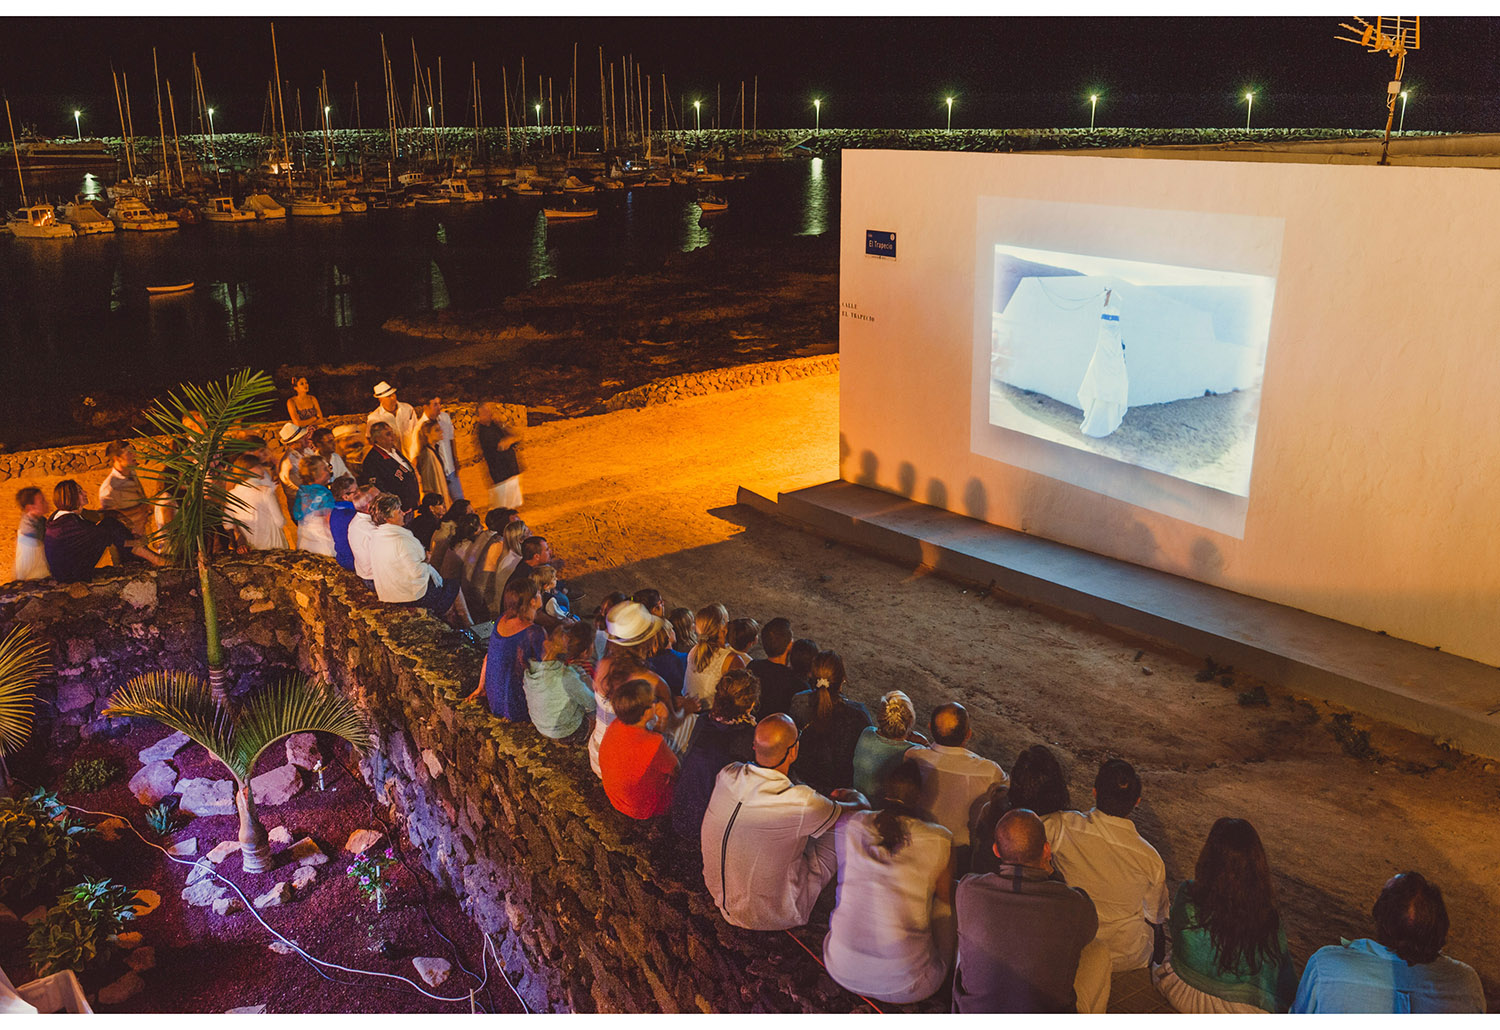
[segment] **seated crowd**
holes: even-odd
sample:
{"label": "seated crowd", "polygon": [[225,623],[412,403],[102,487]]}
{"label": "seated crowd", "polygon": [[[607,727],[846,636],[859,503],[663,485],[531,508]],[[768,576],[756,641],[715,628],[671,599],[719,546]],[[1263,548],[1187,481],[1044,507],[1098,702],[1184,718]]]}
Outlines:
{"label": "seated crowd", "polygon": [[[584,748],[612,806],[632,820],[657,820],[701,850],[703,884],[726,922],[750,930],[787,930],[807,924],[821,893],[836,885],[822,959],[834,981],[872,1001],[917,1003],[948,987],[957,1012],[1104,1012],[1113,973],[1146,968],[1164,999],[1181,1012],[1484,1012],[1484,995],[1475,970],[1443,953],[1449,920],[1440,890],[1416,871],[1401,872],[1382,886],[1372,911],[1375,936],[1319,948],[1298,978],[1277,904],[1269,859],[1254,825],[1223,817],[1211,827],[1190,878],[1170,891],[1164,861],[1132,821],[1144,787],[1130,763],[1111,757],[1096,770],[1091,808],[1075,810],[1058,757],[1042,744],[1023,749],[1008,774],[996,761],[968,749],[974,735],[966,709],[954,700],[934,707],[922,734],[910,696],[886,690],[872,711],[845,693],[848,673],[841,655],[795,634],[789,619],[731,618],[726,606],[671,607],[656,588],[607,595],[588,618],[575,616],[560,557],[521,518],[515,439],[485,411],[478,436],[495,484],[483,519],[462,496],[452,452],[452,425],[435,396],[417,413],[382,382],[369,423],[369,450],[353,472],[332,453],[332,433],[288,422],[280,435],[287,449],[278,466],[267,447],[243,456],[234,544],[243,550],[286,547],[284,499],[301,548],[332,557],[388,604],[417,606],[488,635],[486,655],[474,693],[498,718],[527,723],[564,746]],[[83,512],[83,491],[71,479],[56,486],[52,516],[39,489],[21,490],[17,578],[85,579],[106,548],[160,563],[149,545],[150,500],[135,477],[129,445],[112,447],[113,468],[98,512]]]}

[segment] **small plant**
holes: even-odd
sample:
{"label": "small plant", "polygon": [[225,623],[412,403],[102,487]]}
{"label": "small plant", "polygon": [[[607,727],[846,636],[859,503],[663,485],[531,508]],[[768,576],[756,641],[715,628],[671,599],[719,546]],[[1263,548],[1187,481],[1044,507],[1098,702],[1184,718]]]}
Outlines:
{"label": "small plant", "polygon": [[1347,755],[1358,760],[1366,760],[1378,758],[1378,753],[1371,743],[1369,731],[1354,727],[1352,713],[1339,713],[1332,716],[1330,729],[1335,739]]}
{"label": "small plant", "polygon": [[135,918],[136,891],[106,879],[87,879],[59,895],[58,901],[32,929],[28,943],[28,953],[39,977],[68,969],[81,973],[108,958],[115,947],[111,939],[125,922]]}
{"label": "small plant", "polygon": [[38,788],[29,796],[22,798],[0,798],[0,900],[20,901],[40,892],[49,895],[74,875],[74,861],[77,856],[80,836],[89,832],[90,828],[73,820],[55,794]]}
{"label": "small plant", "polygon": [[145,819],[149,827],[160,837],[167,837],[178,828],[178,816],[174,805],[168,801],[163,801],[148,809],[145,814]]}
{"label": "small plant", "polygon": [[119,761],[112,759],[83,759],[73,763],[64,775],[61,787],[63,791],[70,793],[92,793],[101,789],[117,779],[125,770]]}
{"label": "small plant", "polygon": [[377,911],[384,911],[386,907],[386,897],[389,890],[384,871],[396,861],[392,848],[388,848],[382,853],[377,855],[368,852],[360,855],[346,868],[346,875],[355,880],[357,889],[368,899],[375,902]]}
{"label": "small plant", "polygon": [[1252,690],[1239,693],[1237,698],[1239,706],[1248,707],[1269,707],[1270,699],[1263,686],[1257,684]]}

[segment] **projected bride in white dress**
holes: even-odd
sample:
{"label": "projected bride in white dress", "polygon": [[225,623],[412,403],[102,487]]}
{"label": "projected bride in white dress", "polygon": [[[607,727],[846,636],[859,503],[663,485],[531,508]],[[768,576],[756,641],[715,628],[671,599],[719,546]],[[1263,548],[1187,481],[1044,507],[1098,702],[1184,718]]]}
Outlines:
{"label": "projected bride in white dress", "polygon": [[1128,406],[1129,382],[1118,306],[1111,303],[1112,290],[1106,290],[1094,352],[1078,390],[1079,405],[1085,414],[1079,429],[1086,435],[1097,438],[1109,436],[1121,425]]}

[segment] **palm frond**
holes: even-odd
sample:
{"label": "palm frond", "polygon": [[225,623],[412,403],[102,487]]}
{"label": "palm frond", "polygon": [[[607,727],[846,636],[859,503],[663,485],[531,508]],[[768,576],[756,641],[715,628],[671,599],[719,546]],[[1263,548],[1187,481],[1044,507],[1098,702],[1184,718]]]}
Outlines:
{"label": "palm frond", "polygon": [[149,718],[186,734],[226,766],[240,783],[248,782],[248,771],[238,763],[234,727],[227,712],[215,702],[207,687],[195,674],[181,672],[154,671],[133,678],[112,696],[101,714],[107,717],[131,716]]}
{"label": "palm frond", "polygon": [[35,689],[39,676],[52,668],[48,658],[49,644],[35,640],[30,625],[22,623],[17,625],[0,643],[0,757],[12,754],[25,745],[30,736],[35,702]]}
{"label": "palm frond", "polygon": [[246,770],[253,770],[256,761],[264,751],[288,735],[305,732],[327,732],[341,737],[363,753],[373,745],[370,732],[359,712],[349,700],[329,689],[320,682],[310,682],[306,677],[294,675],[258,691],[242,708],[236,720],[235,745],[238,759]]}

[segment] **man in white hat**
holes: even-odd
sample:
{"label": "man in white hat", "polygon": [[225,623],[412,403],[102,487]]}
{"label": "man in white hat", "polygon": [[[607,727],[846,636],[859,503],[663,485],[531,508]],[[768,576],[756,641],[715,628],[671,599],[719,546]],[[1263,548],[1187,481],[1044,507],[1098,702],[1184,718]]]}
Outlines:
{"label": "man in white hat", "polygon": [[374,387],[374,395],[380,403],[367,417],[367,423],[372,426],[379,421],[388,424],[395,431],[397,440],[408,460],[415,460],[411,448],[418,417],[412,405],[398,400],[396,389],[386,381],[382,381]]}
{"label": "man in white hat", "polygon": [[297,426],[294,422],[286,422],[278,432],[278,439],[283,448],[283,454],[278,469],[278,478],[285,494],[288,511],[292,510],[297,492],[303,484],[298,468],[303,458],[316,453],[311,443],[310,427]]}

